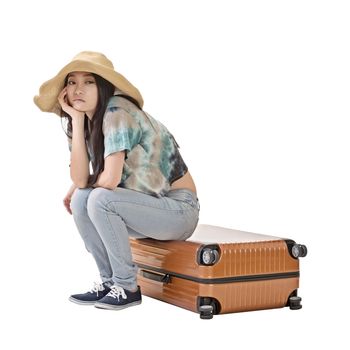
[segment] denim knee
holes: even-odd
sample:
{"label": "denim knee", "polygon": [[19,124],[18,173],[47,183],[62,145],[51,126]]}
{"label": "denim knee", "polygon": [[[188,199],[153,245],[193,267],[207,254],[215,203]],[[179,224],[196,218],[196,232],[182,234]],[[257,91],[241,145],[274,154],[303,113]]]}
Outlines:
{"label": "denim knee", "polygon": [[73,215],[80,216],[87,215],[87,202],[91,189],[81,189],[77,188],[74,192],[72,196],[70,205]]}
{"label": "denim knee", "polygon": [[89,217],[93,216],[95,211],[102,207],[104,207],[106,200],[106,194],[111,191],[101,187],[99,187],[92,190],[87,200],[87,202],[86,206]]}

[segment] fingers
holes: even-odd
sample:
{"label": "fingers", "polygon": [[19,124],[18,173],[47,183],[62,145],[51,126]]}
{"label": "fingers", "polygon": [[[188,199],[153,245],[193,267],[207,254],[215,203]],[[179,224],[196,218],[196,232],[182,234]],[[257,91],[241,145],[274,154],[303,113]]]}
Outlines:
{"label": "fingers", "polygon": [[68,213],[72,215],[72,210],[71,212],[70,204],[71,200],[67,198],[66,197],[63,201],[64,206],[68,212]]}
{"label": "fingers", "polygon": [[61,92],[58,97],[58,101],[62,108],[63,109],[65,109],[67,105],[66,100],[66,96],[67,92],[65,87]]}
{"label": "fingers", "polygon": [[73,116],[77,115],[78,116],[85,117],[85,113],[77,110],[69,104],[67,92],[67,87],[66,87],[64,88],[63,88],[59,95],[57,99],[63,111],[70,115],[73,119]]}
{"label": "fingers", "polygon": [[59,97],[64,97],[65,94],[66,96],[67,91],[67,87],[64,87],[60,93],[59,93],[58,97],[61,98]]}
{"label": "fingers", "polygon": [[58,99],[61,103],[61,101],[64,102],[64,99],[67,93],[67,89],[68,88],[64,87],[58,96]]}
{"label": "fingers", "polygon": [[71,111],[75,111],[74,110],[70,105],[68,101],[67,88],[68,87],[64,87],[58,96],[58,101],[61,107],[65,112],[69,114],[73,112]]}
{"label": "fingers", "polygon": [[70,207],[70,205],[65,205],[65,207],[67,211],[70,215],[72,215],[72,211]]}

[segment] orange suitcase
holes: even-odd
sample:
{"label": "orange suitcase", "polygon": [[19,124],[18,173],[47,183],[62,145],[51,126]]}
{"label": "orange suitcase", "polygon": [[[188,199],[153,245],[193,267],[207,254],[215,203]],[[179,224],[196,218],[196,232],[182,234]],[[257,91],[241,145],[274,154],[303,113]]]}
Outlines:
{"label": "orange suitcase", "polygon": [[241,231],[215,226],[200,224],[190,238],[186,241],[161,241],[150,239],[138,239],[130,238],[131,247],[134,261],[139,267],[138,278],[138,283],[143,294],[184,308],[199,313],[201,318],[211,318],[216,314],[276,308],[288,306],[292,309],[301,309],[301,298],[296,294],[299,286],[299,257],[305,256],[307,252],[305,245],[295,243],[293,240]]}

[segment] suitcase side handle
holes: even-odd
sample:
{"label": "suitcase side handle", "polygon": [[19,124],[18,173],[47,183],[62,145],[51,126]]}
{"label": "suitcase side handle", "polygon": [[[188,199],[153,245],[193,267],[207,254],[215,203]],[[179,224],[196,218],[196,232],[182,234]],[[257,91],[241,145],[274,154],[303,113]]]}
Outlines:
{"label": "suitcase side handle", "polygon": [[140,275],[145,278],[155,281],[167,284],[171,282],[171,278],[170,274],[166,274],[156,273],[140,269]]}

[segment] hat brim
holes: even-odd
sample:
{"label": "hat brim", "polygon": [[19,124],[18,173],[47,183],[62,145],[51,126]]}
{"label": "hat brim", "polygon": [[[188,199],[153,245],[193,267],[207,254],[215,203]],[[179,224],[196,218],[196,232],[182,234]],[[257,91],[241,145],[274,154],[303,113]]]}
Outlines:
{"label": "hat brim", "polygon": [[76,71],[81,71],[94,73],[102,77],[114,85],[114,86],[135,99],[139,104],[142,109],[143,103],[143,99],[138,89],[131,84],[124,76],[112,69],[100,64],[80,60],[76,60],[71,62],[61,69],[61,71],[53,78],[42,84],[39,90],[39,95],[34,96],[34,103],[38,106],[41,111],[54,113],[60,116],[61,108],[58,102],[58,96],[64,87],[64,80],[69,73]]}

